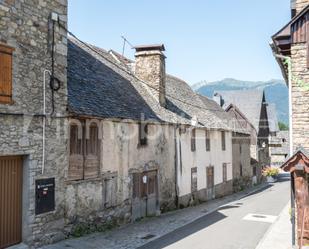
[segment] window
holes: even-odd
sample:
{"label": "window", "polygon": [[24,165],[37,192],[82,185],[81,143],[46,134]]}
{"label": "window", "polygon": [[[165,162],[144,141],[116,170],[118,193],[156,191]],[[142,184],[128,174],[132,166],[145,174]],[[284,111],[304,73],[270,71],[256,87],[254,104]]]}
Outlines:
{"label": "window", "polygon": [[257,174],[257,167],[255,166],[253,166],[253,176],[256,176]]}
{"label": "window", "polygon": [[243,168],[241,162],[240,164],[240,175],[242,178],[243,174]]}
{"label": "window", "polygon": [[192,153],[194,151],[196,151],[196,129],[192,129],[191,134],[191,149]]}
{"label": "window", "polygon": [[98,177],[99,173],[100,157],[100,143],[98,125],[94,123],[91,124],[88,129],[82,123],[78,125],[76,124],[70,124],[69,138],[70,142],[69,147],[70,154],[69,159],[68,180],[80,180],[93,178]]}
{"label": "window", "polygon": [[193,193],[197,191],[197,167],[193,167],[195,168],[191,168],[191,192]]}
{"label": "window", "polygon": [[225,132],[223,131],[221,131],[221,140],[222,150],[225,151],[226,149],[226,145]]}
{"label": "window", "polygon": [[205,136],[206,140],[206,151],[210,151],[210,133],[207,129],[206,132]]}
{"label": "window", "polygon": [[213,188],[214,186],[214,167],[212,166],[210,166],[206,168],[207,178],[207,188]]}
{"label": "window", "polygon": [[240,142],[239,147],[240,155],[242,152],[242,144]]}
{"label": "window", "polygon": [[0,103],[5,103],[3,104],[11,103],[12,101],[12,54],[14,50],[14,49],[7,46],[3,45],[0,44]]}
{"label": "window", "polygon": [[148,124],[144,123],[140,123],[139,126],[139,145],[142,146],[146,146],[148,143],[147,139],[148,131]]}
{"label": "window", "polygon": [[225,163],[224,162],[222,166],[223,172],[223,182],[226,182],[227,180],[227,164]]}

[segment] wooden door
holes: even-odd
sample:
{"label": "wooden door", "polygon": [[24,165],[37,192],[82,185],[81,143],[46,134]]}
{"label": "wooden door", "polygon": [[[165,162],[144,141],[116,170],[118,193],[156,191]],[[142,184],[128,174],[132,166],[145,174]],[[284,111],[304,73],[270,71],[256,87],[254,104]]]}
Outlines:
{"label": "wooden door", "polygon": [[22,157],[0,157],[0,248],[4,248],[9,246],[20,243],[22,239]]}
{"label": "wooden door", "polygon": [[158,208],[158,186],[157,171],[148,171],[146,172],[133,174],[133,187],[132,210],[132,219],[135,220],[143,217],[155,215]]}

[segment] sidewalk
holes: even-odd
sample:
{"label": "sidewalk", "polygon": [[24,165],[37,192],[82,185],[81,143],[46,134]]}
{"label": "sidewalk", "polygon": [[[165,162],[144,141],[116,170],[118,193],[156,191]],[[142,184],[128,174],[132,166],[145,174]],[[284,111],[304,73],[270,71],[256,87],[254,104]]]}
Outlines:
{"label": "sidewalk", "polygon": [[72,248],[77,249],[92,248],[127,249],[136,248],[175,230],[201,217],[218,209],[220,206],[228,204],[228,203],[263,190],[268,187],[267,183],[242,192],[238,193],[219,199],[207,202],[197,206],[166,213],[158,217],[146,218],[139,222],[128,225],[102,233],[97,233],[79,238],[74,238],[62,241],[52,245],[45,246],[41,249],[51,249]]}
{"label": "sidewalk", "polygon": [[290,207],[290,202],[283,210],[277,219],[277,220],[269,229],[260,242],[256,249],[291,249],[292,247],[292,224],[291,224],[289,211]]}

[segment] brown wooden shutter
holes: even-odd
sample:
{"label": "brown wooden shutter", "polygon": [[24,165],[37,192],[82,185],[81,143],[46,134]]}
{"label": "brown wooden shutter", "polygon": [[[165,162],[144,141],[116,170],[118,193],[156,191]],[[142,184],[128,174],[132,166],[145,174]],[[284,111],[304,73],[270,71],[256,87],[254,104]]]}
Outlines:
{"label": "brown wooden shutter", "polygon": [[11,103],[12,99],[12,55],[13,49],[2,45],[0,45],[0,103]]}
{"label": "brown wooden shutter", "polygon": [[222,170],[223,168],[223,182],[226,182],[227,180],[227,164],[225,163],[224,162],[222,168],[223,166]]}
{"label": "brown wooden shutter", "polygon": [[225,132],[223,131],[221,131],[221,140],[222,150],[225,151],[226,149],[226,143]]}
{"label": "brown wooden shutter", "polygon": [[196,129],[192,129],[191,136],[191,149],[192,153],[194,151],[196,151]]}
{"label": "brown wooden shutter", "polygon": [[[70,128],[70,150],[69,163],[68,176],[68,180],[79,180],[83,179],[83,163],[84,165],[82,138],[82,132],[81,130],[79,135],[79,127],[76,125],[71,125]],[[80,129],[82,129],[81,126]]]}
{"label": "brown wooden shutter", "polygon": [[97,124],[92,124],[89,128],[89,139],[86,139],[86,149],[85,162],[84,177],[85,179],[94,178],[98,177],[99,173],[100,157],[100,147],[99,132]]}
{"label": "brown wooden shutter", "polygon": [[197,167],[193,167],[195,168],[191,168],[191,192],[193,193],[197,191]]}
{"label": "brown wooden shutter", "polygon": [[207,188],[213,188],[214,186],[214,167],[210,166],[208,167],[207,168]]}
{"label": "brown wooden shutter", "polygon": [[205,132],[206,146],[206,151],[210,151],[210,133],[207,129]]}

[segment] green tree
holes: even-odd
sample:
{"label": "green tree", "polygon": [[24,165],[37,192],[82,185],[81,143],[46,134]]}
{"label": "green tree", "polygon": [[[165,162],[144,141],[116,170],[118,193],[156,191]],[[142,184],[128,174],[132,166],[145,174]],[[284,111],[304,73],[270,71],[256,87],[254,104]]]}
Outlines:
{"label": "green tree", "polygon": [[278,122],[279,130],[281,131],[285,131],[289,130],[289,126],[282,122]]}

